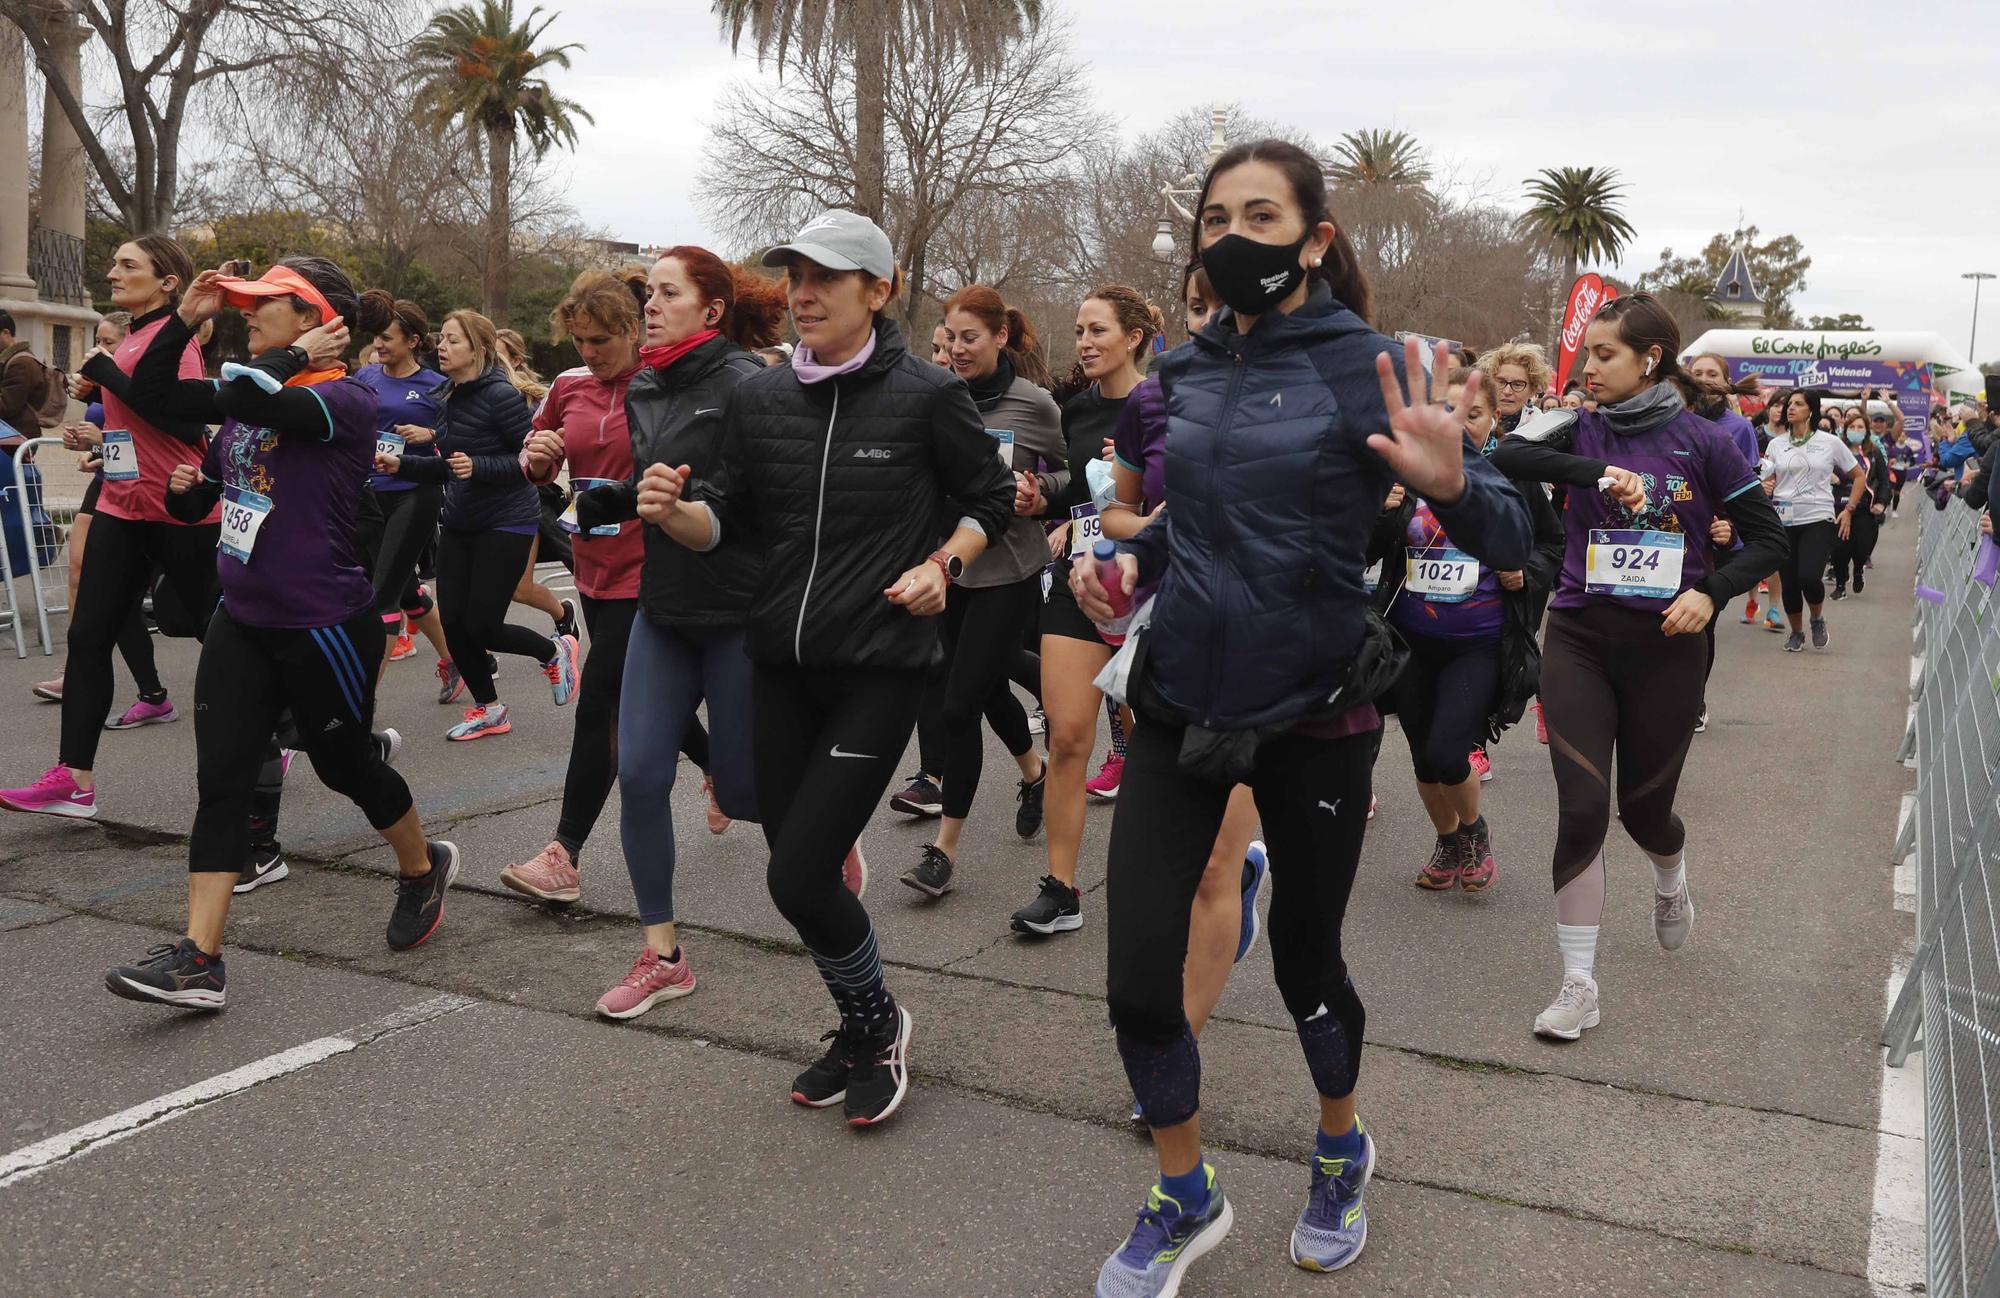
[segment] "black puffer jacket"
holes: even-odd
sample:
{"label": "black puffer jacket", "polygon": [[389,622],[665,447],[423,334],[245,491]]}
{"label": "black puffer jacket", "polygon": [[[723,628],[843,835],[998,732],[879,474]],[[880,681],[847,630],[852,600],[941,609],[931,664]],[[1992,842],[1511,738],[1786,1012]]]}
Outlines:
{"label": "black puffer jacket", "polygon": [[760,547],[765,561],[748,622],[747,651],[761,663],[913,671],[925,669],[939,657],[935,619],[914,617],[883,593],[936,548],[938,519],[969,517],[991,538],[1001,537],[1013,517],[1014,482],[999,461],[966,386],[949,372],[910,357],[895,324],[877,317],[875,349],[862,369],[807,386],[787,364],[744,379],[729,399],[722,459],[713,467],[696,463],[692,496],[714,509],[720,528],[719,548],[748,545]]}
{"label": "black puffer jacket", "polygon": [[[699,345],[664,370],[644,366],[629,382],[625,404],[635,473],[627,482],[596,488],[577,497],[577,521],[583,528],[636,518],[637,482],[651,464],[692,465],[698,472],[717,461],[724,432],[723,410],[736,386],[765,368],[761,362],[726,339],[718,337]],[[745,623],[762,567],[761,549],[753,545],[730,546],[705,554],[685,548],[654,526],[643,531],[645,551],[639,590],[641,612],[656,625],[695,628],[739,627]]]}
{"label": "black puffer jacket", "polygon": [[[446,484],[441,525],[454,531],[473,532],[509,527],[537,528],[541,510],[536,489],[527,481],[518,458],[532,425],[527,400],[496,364],[471,380],[445,388],[442,415],[437,431],[438,455],[401,457],[397,477],[410,481]],[[448,457],[461,452],[472,458],[471,477],[459,480],[448,468]]]}

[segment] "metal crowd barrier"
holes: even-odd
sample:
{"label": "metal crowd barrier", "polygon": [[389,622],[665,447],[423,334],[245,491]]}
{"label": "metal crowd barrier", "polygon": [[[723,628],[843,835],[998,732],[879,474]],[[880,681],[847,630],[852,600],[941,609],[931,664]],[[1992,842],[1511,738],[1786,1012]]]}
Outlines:
{"label": "metal crowd barrier", "polygon": [[1943,512],[1924,510],[1916,583],[1941,598],[1919,598],[1915,620],[1912,683],[1914,706],[1902,751],[1916,760],[1915,798],[1897,841],[1895,860],[1915,851],[1918,950],[1882,1033],[1890,1066],[1901,1066],[1912,1049],[1925,1049],[1928,1293],[1936,1298],[1981,1298],[2000,1293],[2000,808],[1995,776],[2000,773],[2000,593],[1973,579],[1979,515],[1955,500]]}
{"label": "metal crowd barrier", "polygon": [[[45,656],[53,656],[54,648],[49,615],[68,613],[68,566],[75,558],[67,552],[68,526],[51,518],[47,523],[34,522],[34,511],[43,505],[39,468],[32,480],[28,475],[30,454],[38,447],[64,448],[60,437],[39,437],[26,440],[13,454],[12,489],[20,502],[24,534],[28,537],[27,556],[28,574],[35,601],[38,641]],[[15,625],[17,657],[25,657],[25,649],[21,646],[18,619]],[[44,549],[50,555],[50,562],[41,562]],[[9,604],[14,603],[10,581]]]}

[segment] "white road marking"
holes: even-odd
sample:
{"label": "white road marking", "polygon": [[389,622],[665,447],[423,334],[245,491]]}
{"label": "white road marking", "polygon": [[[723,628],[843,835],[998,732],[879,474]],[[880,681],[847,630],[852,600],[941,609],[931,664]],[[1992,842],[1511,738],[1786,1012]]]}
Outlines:
{"label": "white road marking", "polygon": [[447,994],[423,1001],[339,1035],[318,1038],[27,1146],[0,1158],[0,1189],[27,1180],[35,1175],[246,1090],[476,1004],[473,999]]}

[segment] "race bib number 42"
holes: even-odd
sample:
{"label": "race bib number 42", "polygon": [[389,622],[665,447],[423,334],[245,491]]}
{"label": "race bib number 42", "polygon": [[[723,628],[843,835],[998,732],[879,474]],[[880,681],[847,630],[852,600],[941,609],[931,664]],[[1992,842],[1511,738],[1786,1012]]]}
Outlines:
{"label": "race bib number 42", "polygon": [[1479,578],[1479,564],[1473,557],[1450,547],[1430,547],[1408,551],[1405,588],[1432,603],[1454,603],[1466,601],[1476,590]]}
{"label": "race bib number 42", "polygon": [[1634,598],[1671,599],[1679,594],[1686,540],[1681,534],[1644,530],[1614,529],[1591,529],[1587,554],[1585,591],[1589,593]]}
{"label": "race bib number 42", "polygon": [[257,537],[272,508],[272,501],[262,494],[231,488],[225,492],[221,512],[220,550],[230,557],[246,564],[250,561]]}
{"label": "race bib number 42", "polygon": [[105,429],[101,451],[104,477],[108,481],[125,482],[139,479],[140,472],[135,445],[131,431],[124,429]]}

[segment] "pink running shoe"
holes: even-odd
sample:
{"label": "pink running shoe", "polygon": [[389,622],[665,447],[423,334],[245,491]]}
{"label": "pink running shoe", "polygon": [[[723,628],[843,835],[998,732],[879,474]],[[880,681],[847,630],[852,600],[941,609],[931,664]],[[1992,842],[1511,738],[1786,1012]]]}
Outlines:
{"label": "pink running shoe", "polygon": [[684,953],[678,962],[670,961],[647,948],[624,978],[597,1001],[597,1011],[605,1017],[622,1020],[638,1016],[663,1001],[680,998],[695,990],[696,981]]}
{"label": "pink running shoe", "polygon": [[574,859],[561,844],[552,841],[533,858],[524,864],[507,866],[501,871],[500,880],[509,889],[545,902],[572,903],[580,900],[580,877]]}
{"label": "pink running shoe", "polygon": [[1086,782],[1086,792],[1090,798],[1101,801],[1112,801],[1116,799],[1122,777],[1124,758],[1111,753],[1106,758],[1097,774]]}
{"label": "pink running shoe", "polygon": [[59,674],[56,678],[36,683],[31,690],[37,698],[51,702],[61,702],[64,688],[64,674]]}
{"label": "pink running shoe", "polygon": [[84,819],[94,818],[97,813],[93,790],[80,789],[67,765],[59,763],[49,768],[34,784],[25,787],[0,791],[0,804],[12,810]]}
{"label": "pink running shoe", "polygon": [[843,884],[858,900],[865,894],[869,876],[868,867],[859,840],[850,849],[843,862],[842,873]]}
{"label": "pink running shoe", "polygon": [[158,703],[149,702],[142,698],[137,701],[119,717],[105,723],[105,729],[115,731],[132,729],[147,725],[169,723],[179,720],[178,714],[168,699],[163,696]]}
{"label": "pink running shoe", "polygon": [[1460,839],[1461,861],[1459,884],[1466,892],[1480,892],[1491,886],[1497,874],[1497,865],[1493,849],[1491,831],[1481,820],[1479,830],[1462,834]]}
{"label": "pink running shoe", "polygon": [[1482,783],[1491,781],[1493,777],[1490,761],[1483,748],[1474,748],[1469,755],[1469,763],[1473,772],[1477,774]]}
{"label": "pink running shoe", "polygon": [[712,835],[722,835],[733,825],[733,820],[721,810],[715,796],[712,776],[704,775],[702,785],[703,792],[706,800],[706,812],[707,826]]}
{"label": "pink running shoe", "polygon": [[1533,705],[1535,716],[1538,743],[1546,746],[1549,742],[1549,738],[1547,726],[1541,702],[1538,698]]}

